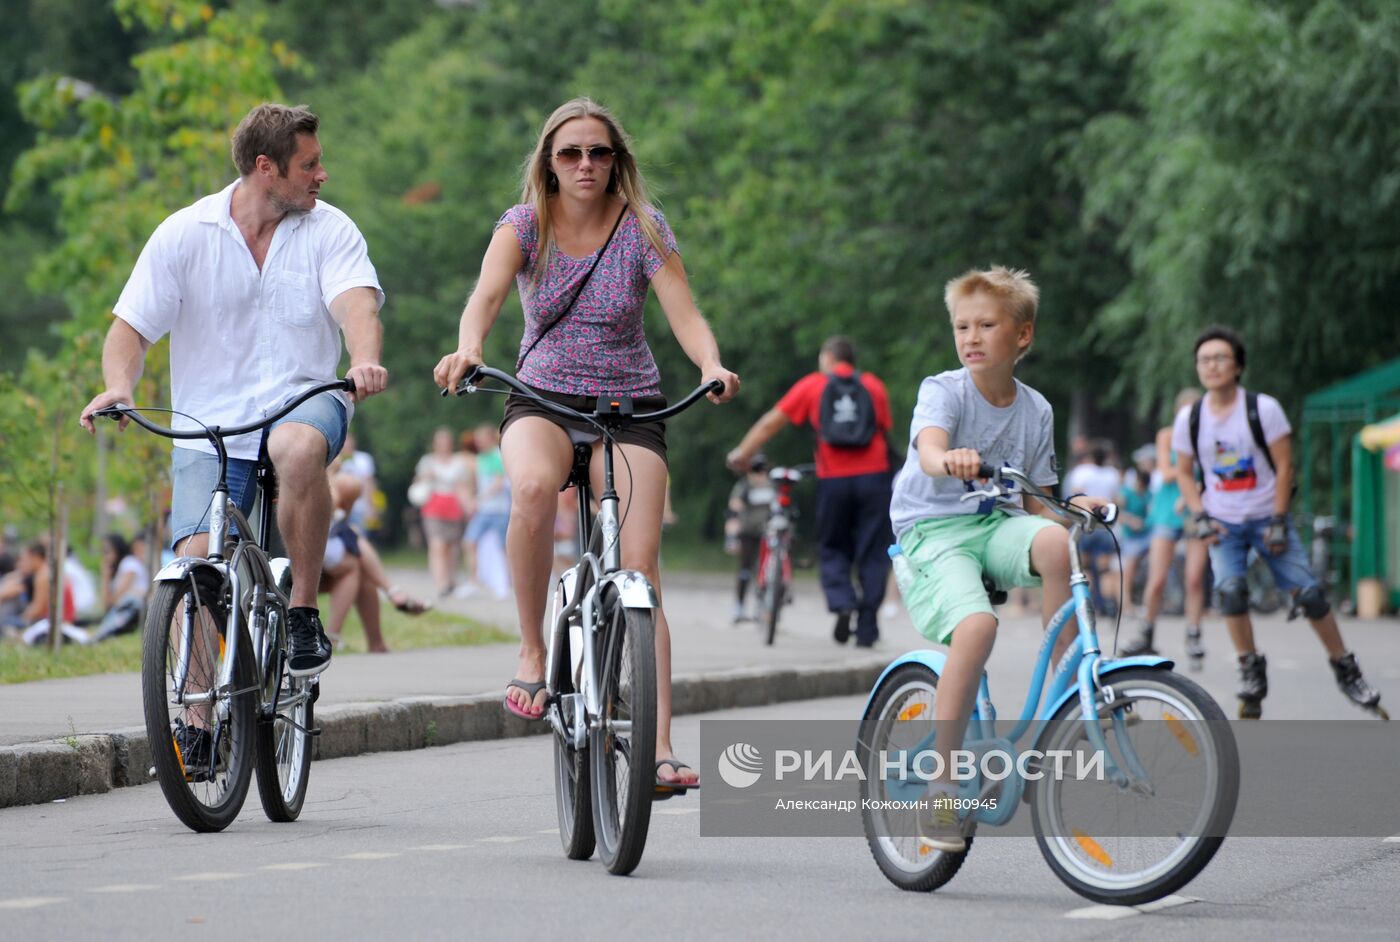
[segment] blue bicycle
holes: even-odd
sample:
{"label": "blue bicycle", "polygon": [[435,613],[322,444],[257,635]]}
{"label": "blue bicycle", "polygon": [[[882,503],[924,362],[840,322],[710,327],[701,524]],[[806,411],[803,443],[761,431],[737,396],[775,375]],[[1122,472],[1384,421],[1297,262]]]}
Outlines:
{"label": "blue bicycle", "polygon": [[[856,751],[863,772],[862,821],[871,851],[884,875],[903,890],[930,891],[952,879],[970,850],[977,825],[1006,825],[1024,801],[1030,805],[1035,839],[1054,873],[1075,892],[1097,902],[1132,906],[1171,894],[1193,879],[1216,854],[1231,823],[1238,795],[1239,761],[1234,737],[1218,704],[1200,686],[1173,671],[1173,662],[1158,656],[1106,658],[1100,649],[1088,582],[1079,560],[1079,536],[1107,521],[1043,492],[1016,469],[982,467],[988,485],[963,499],[1003,498],[1024,493],[1048,505],[1070,522],[1071,597],[1052,619],[1041,644],[1023,711],[1011,730],[1000,736],[985,672],[963,745],[967,760],[954,801],[968,847],[953,854],[921,846],[916,826],[933,772],[929,761],[935,741],[934,704],[946,654],[933,650],[912,651],[891,663],[877,681],[865,709]],[[1041,701],[1056,639],[1073,624],[1079,634],[1062,655]]]}

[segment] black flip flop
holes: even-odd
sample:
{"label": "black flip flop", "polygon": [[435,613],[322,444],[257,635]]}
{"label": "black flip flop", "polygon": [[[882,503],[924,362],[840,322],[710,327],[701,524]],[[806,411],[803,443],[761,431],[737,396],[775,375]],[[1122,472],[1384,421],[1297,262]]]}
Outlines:
{"label": "black flip flop", "polygon": [[[546,681],[532,682],[527,682],[514,677],[507,685],[507,690],[511,687],[515,687],[529,694],[531,704],[539,692],[546,687]],[[503,707],[508,713],[528,721],[538,721],[544,719],[544,712],[538,715],[529,714],[518,708],[510,698],[506,697],[503,701]]]}
{"label": "black flip flop", "polygon": [[[676,795],[683,794],[690,790],[698,790],[700,786],[699,782],[685,784],[661,780],[658,773],[654,788],[653,801],[665,800]],[[670,765],[678,775],[680,768],[693,768],[683,761],[673,757],[659,760],[654,764],[657,774],[662,766]]]}

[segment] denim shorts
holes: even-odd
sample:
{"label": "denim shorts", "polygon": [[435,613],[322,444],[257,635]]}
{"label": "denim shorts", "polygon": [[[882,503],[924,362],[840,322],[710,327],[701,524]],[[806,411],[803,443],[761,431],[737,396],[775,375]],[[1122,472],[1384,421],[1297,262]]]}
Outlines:
{"label": "denim shorts", "polygon": [[[218,459],[216,455],[190,448],[175,447],[172,458],[172,506],[170,523],[172,548],[188,537],[209,530],[208,511],[213,490],[218,479]],[[345,407],[334,393],[328,392],[312,398],[272,425],[269,430],[290,422],[309,425],[321,432],[327,443],[327,465],[339,454],[348,430],[348,424]],[[231,497],[245,516],[251,513],[256,494],[252,476],[258,462],[248,459],[228,458],[226,479]]]}
{"label": "denim shorts", "polygon": [[1291,591],[1318,584],[1295,528],[1290,514],[1287,520],[1288,546],[1281,555],[1273,555],[1264,542],[1264,536],[1269,522],[1268,518],[1249,520],[1238,524],[1216,521],[1224,530],[1217,542],[1210,546],[1209,553],[1216,586],[1231,578],[1244,578],[1247,572],[1249,550],[1253,547],[1268,566],[1278,588],[1283,591]]}

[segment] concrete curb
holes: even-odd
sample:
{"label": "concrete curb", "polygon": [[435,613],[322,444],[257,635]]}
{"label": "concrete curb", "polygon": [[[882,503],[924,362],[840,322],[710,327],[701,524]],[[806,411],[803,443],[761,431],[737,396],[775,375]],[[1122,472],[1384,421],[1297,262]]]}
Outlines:
{"label": "concrete curb", "polygon": [[[546,724],[524,721],[505,712],[498,693],[459,697],[416,697],[387,701],[344,704],[318,710],[315,717],[322,733],[316,742],[316,759],[340,758],[375,752],[411,750],[460,742],[545,734]],[[144,726],[106,733],[0,747],[0,808],[49,802],[78,795],[105,793],[113,788],[149,783],[150,752]],[[854,665],[799,667],[775,669],[745,668],[676,678],[673,685],[673,712],[678,715],[791,701],[858,694],[869,691],[885,665],[883,661]]]}

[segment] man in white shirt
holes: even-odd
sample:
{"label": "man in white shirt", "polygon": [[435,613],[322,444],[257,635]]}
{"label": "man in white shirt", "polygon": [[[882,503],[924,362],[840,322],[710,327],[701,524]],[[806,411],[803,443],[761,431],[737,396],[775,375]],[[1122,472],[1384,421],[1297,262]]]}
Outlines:
{"label": "man in white shirt", "polygon": [[[1314,575],[1287,510],[1292,496],[1291,428],[1279,403],[1271,396],[1246,392],[1238,383],[1247,359],[1242,339],[1227,327],[1209,327],[1195,340],[1195,366],[1207,396],[1195,405],[1183,408],[1175,418],[1172,435],[1182,496],[1194,515],[1190,535],[1207,540],[1222,610],[1239,659],[1239,711],[1241,718],[1259,719],[1267,690],[1266,659],[1255,648],[1245,575],[1251,548],[1265,560],[1278,587],[1292,593],[1294,610],[1306,616],[1327,652],[1338,686],[1347,697],[1364,708],[1381,714],[1380,695],[1364,680],[1353,653],[1347,651],[1323,588]],[[1197,481],[1194,471],[1199,451],[1203,488]]]}
{"label": "man in white shirt", "polygon": [[[172,397],[176,428],[196,428],[177,414],[186,413],[209,425],[238,425],[270,414],[302,390],[336,380],[343,333],[357,402],[384,390],[388,376],[380,362],[382,334],[378,313],[384,297],[360,232],[344,213],[317,198],[328,176],[321,162],[317,117],[306,108],[263,103],[248,113],[233,134],[231,155],[240,175],[231,185],[167,217],[147,243],[117,304],[103,351],[104,390],[84,408],[80,421],[91,433],[93,413],[115,403],[130,403],[149,347],[169,332]],[[286,497],[278,502],[278,525],[292,563],[293,585],[288,623],[293,676],[316,675],[330,663],[331,647],[320,622],[316,591],[333,508],[325,468],[342,447],[354,403],[345,393],[324,393],[304,403],[268,430],[266,448]],[[177,441],[173,456],[172,542],[178,555],[207,556],[208,524],[205,514],[217,474],[217,457],[208,441]],[[254,495],[251,483],[262,436],[254,434],[227,440],[229,493],[248,514]]]}

